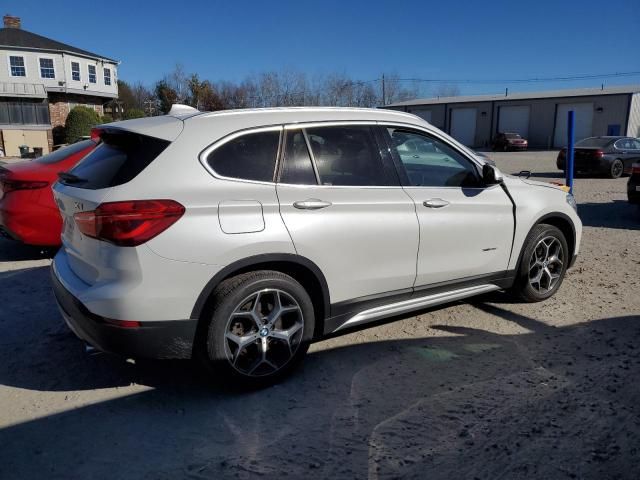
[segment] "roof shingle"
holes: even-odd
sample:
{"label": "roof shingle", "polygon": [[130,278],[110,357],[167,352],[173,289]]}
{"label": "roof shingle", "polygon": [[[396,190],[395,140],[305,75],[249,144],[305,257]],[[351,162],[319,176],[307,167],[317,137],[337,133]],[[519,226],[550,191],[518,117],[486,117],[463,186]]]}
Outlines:
{"label": "roof shingle", "polygon": [[85,56],[116,62],[116,60],[68,45],[28,31],[16,28],[2,28],[0,31],[0,46],[6,47],[29,48],[44,50],[61,51],[76,53]]}

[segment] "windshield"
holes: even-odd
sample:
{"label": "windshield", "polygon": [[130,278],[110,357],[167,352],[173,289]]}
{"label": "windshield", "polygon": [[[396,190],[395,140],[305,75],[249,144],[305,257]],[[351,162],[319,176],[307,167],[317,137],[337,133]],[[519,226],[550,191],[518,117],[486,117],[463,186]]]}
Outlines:
{"label": "windshield", "polygon": [[85,140],[80,142],[61,148],[52,153],[43,156],[36,159],[35,161],[42,164],[53,164],[64,160],[71,156],[79,153],[86,149],[86,151],[97,144],[91,140]]}
{"label": "windshield", "polygon": [[515,133],[505,133],[505,137],[509,139],[518,139],[522,137],[519,134]]}
{"label": "windshield", "polygon": [[602,147],[606,146],[614,140],[610,138],[594,137],[590,137],[576,142],[575,147]]}

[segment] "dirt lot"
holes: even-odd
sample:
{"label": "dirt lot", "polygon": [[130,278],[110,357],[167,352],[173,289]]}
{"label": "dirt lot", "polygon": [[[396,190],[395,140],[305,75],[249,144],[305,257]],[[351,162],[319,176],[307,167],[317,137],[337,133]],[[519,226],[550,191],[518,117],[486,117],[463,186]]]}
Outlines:
{"label": "dirt lot", "polygon": [[[514,304],[500,293],[456,304],[315,344],[304,366],[288,382],[262,391],[244,394],[226,392],[211,386],[191,362],[153,362],[133,364],[105,355],[87,356],[58,315],[48,285],[48,256],[1,241],[0,245],[0,478],[110,479],[325,478],[373,478],[485,479],[640,478],[640,210],[626,204],[625,180],[577,179],[576,194],[585,228],[580,257],[557,295],[543,304]],[[505,173],[528,169],[541,178],[557,177],[553,152],[491,154]]]}

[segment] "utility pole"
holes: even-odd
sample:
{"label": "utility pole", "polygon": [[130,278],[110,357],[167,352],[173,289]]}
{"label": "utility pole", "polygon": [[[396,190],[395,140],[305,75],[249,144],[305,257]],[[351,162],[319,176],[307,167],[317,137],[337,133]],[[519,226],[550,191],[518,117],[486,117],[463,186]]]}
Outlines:
{"label": "utility pole", "polygon": [[148,113],[148,116],[153,116],[155,109],[154,107],[155,101],[151,99],[144,101],[145,109]]}
{"label": "utility pole", "polygon": [[383,73],[382,78],[382,83],[381,81],[382,89],[382,106],[385,106],[386,104],[386,96],[385,81],[385,77]]}

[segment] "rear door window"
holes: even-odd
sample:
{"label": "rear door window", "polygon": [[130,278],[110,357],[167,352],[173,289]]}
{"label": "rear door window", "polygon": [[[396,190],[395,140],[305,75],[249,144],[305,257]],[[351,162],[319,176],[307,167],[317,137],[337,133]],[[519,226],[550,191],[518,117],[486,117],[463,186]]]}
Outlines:
{"label": "rear door window", "polygon": [[94,190],[122,185],[132,180],[149,165],[166,149],[170,142],[165,140],[123,131],[103,131],[101,135],[101,143],[69,172],[74,179],[62,179],[61,182],[75,187]]}
{"label": "rear door window", "polygon": [[269,182],[273,182],[280,137],[280,130],[271,130],[244,134],[230,140],[218,147],[208,154],[206,161],[213,171],[220,176],[234,179]]}
{"label": "rear door window", "polygon": [[336,126],[311,128],[306,130],[321,185],[350,186],[394,186],[398,185],[397,175],[384,163],[372,126]]}

